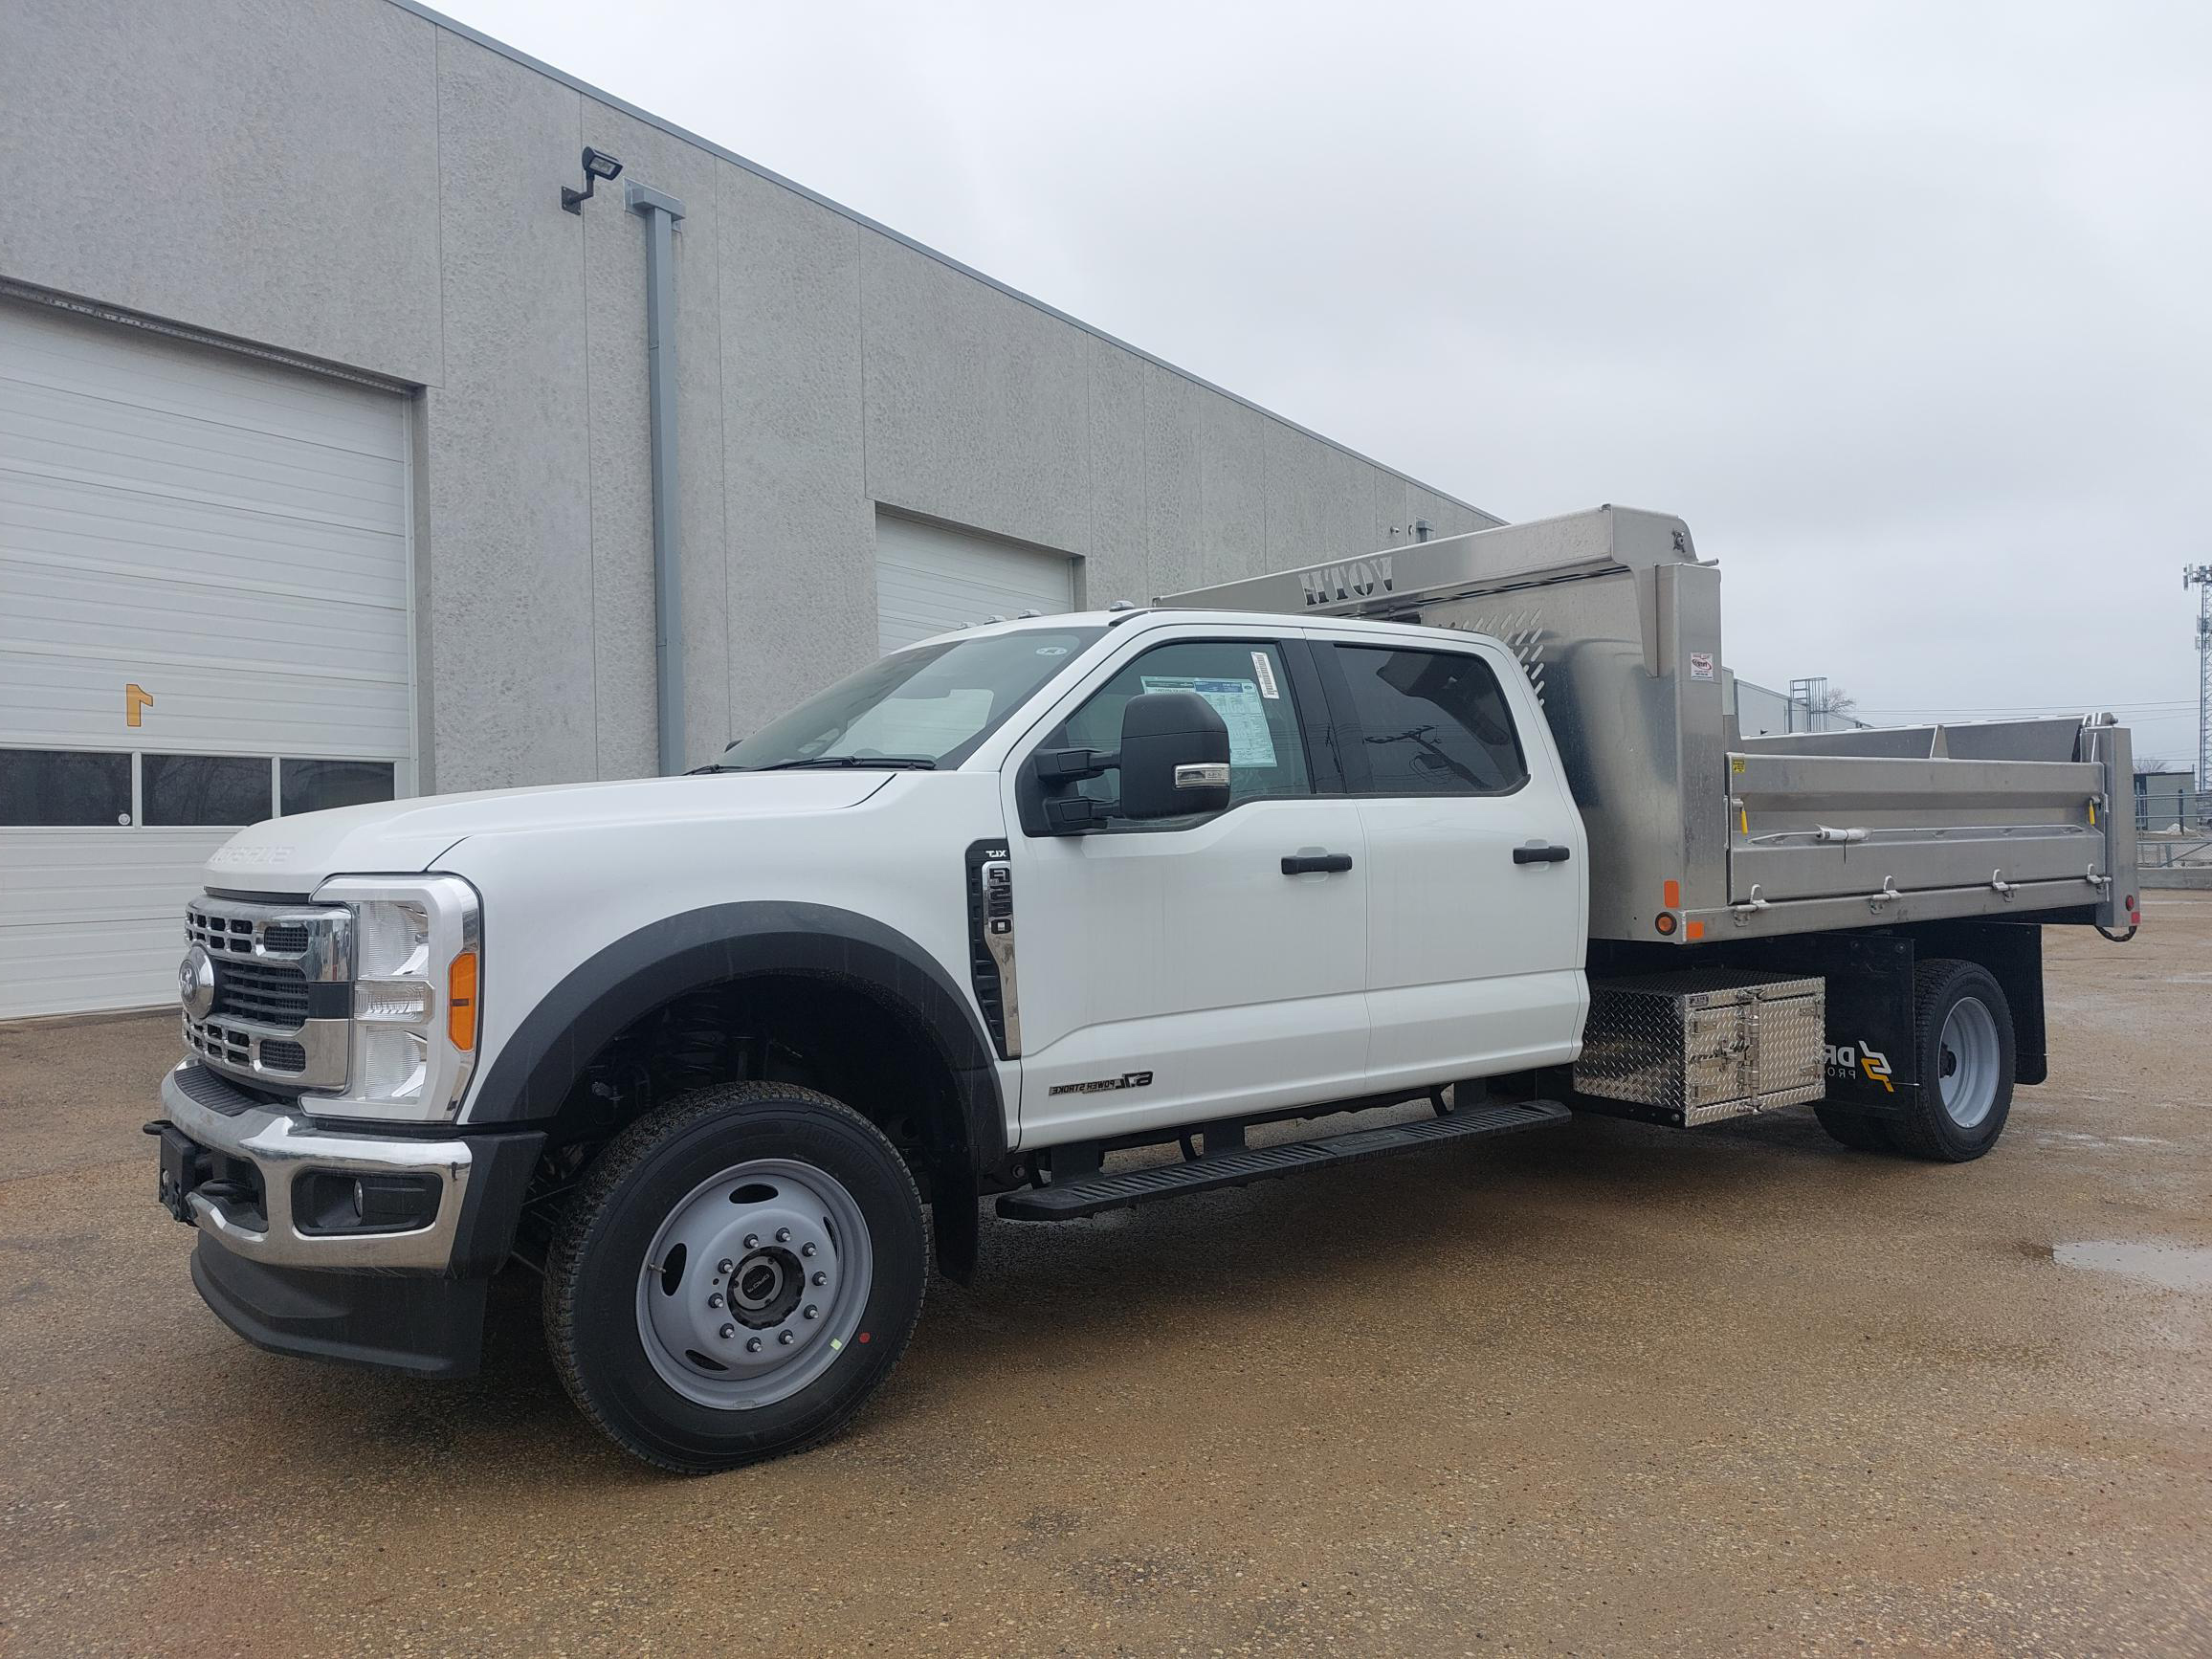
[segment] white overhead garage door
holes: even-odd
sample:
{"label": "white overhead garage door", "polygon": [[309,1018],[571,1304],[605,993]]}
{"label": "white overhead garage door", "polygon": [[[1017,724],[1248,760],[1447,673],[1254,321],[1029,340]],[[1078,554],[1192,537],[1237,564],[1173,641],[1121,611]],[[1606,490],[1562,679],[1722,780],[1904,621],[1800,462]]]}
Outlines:
{"label": "white overhead garage door", "polygon": [[0,300],[0,1019],[172,1001],[185,899],[199,887],[199,866],[238,827],[261,818],[412,792],[408,402],[400,395],[41,306]]}
{"label": "white overhead garage door", "polygon": [[971,531],[924,522],[879,511],[875,522],[880,652],[886,653],[932,635],[996,616],[1010,618],[1027,609],[1053,615],[1074,608],[1073,559]]}

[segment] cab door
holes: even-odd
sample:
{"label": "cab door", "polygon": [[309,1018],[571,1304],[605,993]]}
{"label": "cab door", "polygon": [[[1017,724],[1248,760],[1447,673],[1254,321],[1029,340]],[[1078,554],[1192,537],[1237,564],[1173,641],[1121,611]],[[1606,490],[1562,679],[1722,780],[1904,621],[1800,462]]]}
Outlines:
{"label": "cab door", "polygon": [[[1360,805],[1338,792],[1334,757],[1311,739],[1328,731],[1324,697],[1294,630],[1195,628],[1137,631],[1013,748],[1005,775],[1013,914],[1019,918],[1018,994],[1021,1041],[1021,1143],[1033,1147],[1358,1094],[1366,1070],[1367,859]],[[1221,812],[1141,823],[1113,816],[1080,834],[1025,833],[1017,795],[1024,762],[1039,749],[1117,747],[1123,706],[1140,692],[1193,689],[1220,712],[1230,731],[1230,806]],[[1117,796],[1112,772],[1078,786],[1101,803]]]}
{"label": "cab door", "polygon": [[1369,1090],[1380,1092],[1566,1062],[1575,1056],[1585,1005],[1586,840],[1539,707],[1517,663],[1488,641],[1314,630],[1314,649],[1343,756],[1347,788],[1358,804],[1368,857]]}

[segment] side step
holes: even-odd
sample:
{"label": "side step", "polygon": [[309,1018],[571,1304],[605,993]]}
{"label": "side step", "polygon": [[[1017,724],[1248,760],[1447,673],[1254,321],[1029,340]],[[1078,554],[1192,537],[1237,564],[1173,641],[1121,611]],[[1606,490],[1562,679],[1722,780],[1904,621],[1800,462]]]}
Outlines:
{"label": "side step", "polygon": [[1083,1177],[1003,1194],[996,1203],[1001,1218],[1024,1221],[1067,1221],[1161,1199],[1211,1190],[1457,1141],[1533,1129],[1568,1120],[1570,1109],[1555,1101],[1472,1104],[1442,1117],[1349,1132],[1320,1139],[1228,1150],[1163,1165]]}

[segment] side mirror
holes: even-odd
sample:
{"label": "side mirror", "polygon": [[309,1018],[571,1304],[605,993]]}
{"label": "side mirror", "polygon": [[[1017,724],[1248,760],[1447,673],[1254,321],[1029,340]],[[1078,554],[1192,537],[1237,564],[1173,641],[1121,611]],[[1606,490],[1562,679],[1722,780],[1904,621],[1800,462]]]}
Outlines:
{"label": "side mirror", "polygon": [[1224,810],[1229,804],[1230,743],[1227,725],[1217,710],[1194,690],[1144,692],[1124,706],[1119,755],[1119,815],[1134,819],[1160,819]]}

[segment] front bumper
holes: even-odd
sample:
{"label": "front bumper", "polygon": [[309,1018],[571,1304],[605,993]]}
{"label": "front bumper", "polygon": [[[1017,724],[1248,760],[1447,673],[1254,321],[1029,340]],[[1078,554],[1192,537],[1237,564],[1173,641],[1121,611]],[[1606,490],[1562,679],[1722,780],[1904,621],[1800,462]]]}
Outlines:
{"label": "front bumper", "polygon": [[[258,1203],[223,1189],[184,1193],[194,1225],[234,1253],[269,1266],[446,1272],[452,1264],[463,1215],[477,1174],[476,1150],[467,1139],[429,1140],[323,1129],[299,1114],[265,1106],[196,1062],[187,1061],[164,1077],[161,1095],[168,1122],[197,1146],[254,1169]],[[435,1212],[428,1225],[392,1230],[303,1230],[296,1214],[299,1177],[316,1172],[343,1176],[417,1177],[437,1183]]]}
{"label": "front bumper", "polygon": [[[209,1306],[240,1335],[265,1348],[438,1376],[466,1375],[476,1367],[487,1283],[512,1252],[525,1192],[546,1137],[534,1131],[427,1139],[329,1127],[247,1095],[194,1060],[168,1073],[162,1086],[165,1152],[163,1202],[199,1232],[191,1276]],[[300,1197],[305,1183],[358,1177],[410,1177],[436,1183],[434,1206],[426,1224],[402,1228],[329,1228]]]}

